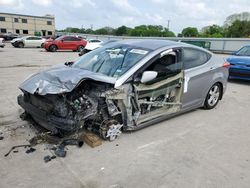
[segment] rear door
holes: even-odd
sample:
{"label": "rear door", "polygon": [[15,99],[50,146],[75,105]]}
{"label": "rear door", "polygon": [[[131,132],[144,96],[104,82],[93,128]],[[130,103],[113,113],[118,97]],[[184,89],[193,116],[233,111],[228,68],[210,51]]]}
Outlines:
{"label": "rear door", "polygon": [[26,37],[24,41],[25,43],[25,47],[33,47],[34,43],[33,45],[33,37],[27,37],[27,39]]}
{"label": "rear door", "polygon": [[36,47],[40,47],[42,42],[42,38],[40,37],[33,37],[33,45]]}
{"label": "rear door", "polygon": [[210,85],[213,79],[213,74],[212,76],[211,71],[213,71],[213,66],[210,62],[209,64],[209,59],[211,58],[211,54],[208,53],[202,50],[201,50],[194,48],[183,48],[182,52],[182,59],[184,67],[184,71],[185,75],[184,80],[184,91],[182,100],[182,104],[183,110],[190,108],[196,107],[202,105],[202,104],[204,100],[204,95],[207,91],[207,89]]}
{"label": "rear door", "polygon": [[78,46],[79,41],[80,41],[82,40],[75,37],[67,36],[69,37],[65,37],[63,41],[63,49],[74,50],[76,50]]}

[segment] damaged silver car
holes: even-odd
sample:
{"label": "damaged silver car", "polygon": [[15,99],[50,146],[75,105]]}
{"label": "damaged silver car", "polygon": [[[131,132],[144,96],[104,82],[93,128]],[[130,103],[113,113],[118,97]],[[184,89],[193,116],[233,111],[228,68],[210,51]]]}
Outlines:
{"label": "damaged silver car", "polygon": [[33,120],[47,129],[57,133],[75,132],[84,128],[96,132],[106,139],[113,140],[123,131],[136,130],[162,120],[189,110],[201,107],[208,109],[214,108],[222,97],[226,87],[228,75],[228,64],[223,62],[216,56],[207,50],[184,43],[175,42],[164,40],[141,40],[124,40],[115,42],[95,50],[81,57],[78,61],[65,63],[64,65],[56,66],[31,76],[19,86],[23,94],[18,96],[18,103]]}

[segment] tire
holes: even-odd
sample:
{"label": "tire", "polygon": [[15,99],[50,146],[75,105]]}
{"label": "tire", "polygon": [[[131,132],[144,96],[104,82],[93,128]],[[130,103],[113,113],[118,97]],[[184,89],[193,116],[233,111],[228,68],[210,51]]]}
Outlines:
{"label": "tire", "polygon": [[23,48],[24,47],[24,43],[23,42],[19,42],[17,46],[20,48]]}
{"label": "tire", "polygon": [[222,94],[222,89],[220,84],[219,83],[215,83],[209,90],[206,97],[204,105],[205,110],[206,109],[213,109],[218,103]]}
{"label": "tire", "polygon": [[79,52],[83,51],[84,50],[84,46],[80,45],[77,50]]}
{"label": "tire", "polygon": [[57,46],[55,45],[51,45],[49,48],[50,51],[52,52],[56,52],[57,50]]}

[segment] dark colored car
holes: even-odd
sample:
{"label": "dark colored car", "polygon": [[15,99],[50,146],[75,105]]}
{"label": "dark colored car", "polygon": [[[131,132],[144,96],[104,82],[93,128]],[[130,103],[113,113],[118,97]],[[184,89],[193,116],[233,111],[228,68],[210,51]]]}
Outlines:
{"label": "dark colored car", "polygon": [[229,73],[229,79],[237,79],[246,80],[250,80],[250,45],[249,45],[241,48],[241,49],[234,53],[232,57],[227,58],[227,60],[230,64]]}
{"label": "dark colored car", "polygon": [[44,48],[48,51],[54,52],[58,50],[66,50],[79,51],[79,52],[83,50],[87,43],[86,41],[80,38],[72,36],[62,36],[60,37],[59,37],[54,40],[48,40],[43,44]]}
{"label": "dark colored car", "polygon": [[5,41],[13,40],[14,39],[20,37],[20,35],[12,33],[6,33],[8,34],[4,34],[0,36],[0,38],[4,38]]}

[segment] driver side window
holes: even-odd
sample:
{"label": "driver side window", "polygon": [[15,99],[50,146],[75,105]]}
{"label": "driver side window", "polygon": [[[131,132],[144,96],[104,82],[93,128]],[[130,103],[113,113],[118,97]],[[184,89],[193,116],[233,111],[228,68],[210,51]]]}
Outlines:
{"label": "driver side window", "polygon": [[154,71],[158,73],[157,76],[157,78],[163,78],[161,79],[167,78],[173,76],[177,74],[181,71],[182,67],[181,61],[180,58],[180,52],[177,50],[176,50],[156,59],[157,60],[153,61],[149,67],[147,67],[145,71]]}

